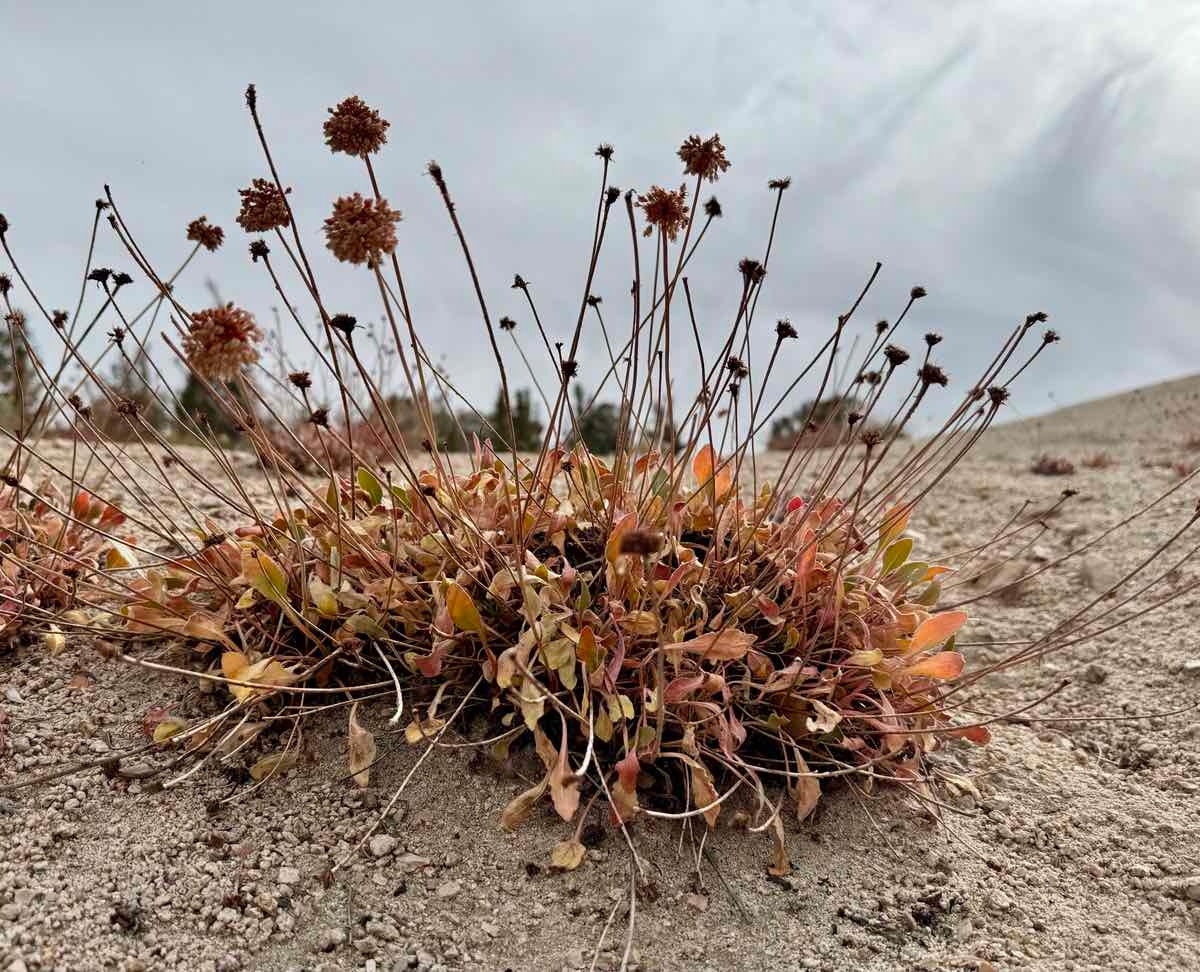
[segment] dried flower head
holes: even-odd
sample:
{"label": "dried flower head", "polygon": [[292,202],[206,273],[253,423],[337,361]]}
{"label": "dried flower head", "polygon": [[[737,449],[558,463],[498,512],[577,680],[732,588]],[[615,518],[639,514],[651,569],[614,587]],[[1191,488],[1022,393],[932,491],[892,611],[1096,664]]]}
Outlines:
{"label": "dried flower head", "polygon": [[311,375],[305,371],[289,372],[288,379],[293,386],[302,391],[309,389],[312,385]]}
{"label": "dried flower head", "polygon": [[329,110],[329,115],[324,124],[325,142],[332,152],[364,157],[377,152],[387,141],[386,132],[390,123],[356,96],[350,96]]}
{"label": "dried flower head", "polygon": [[722,217],[723,213],[722,207],[716,196],[711,196],[704,204],[704,212],[710,219]]}
{"label": "dried flower head", "polygon": [[725,155],[725,149],[717,133],[707,139],[702,139],[696,135],[688,136],[678,151],[678,155],[684,163],[685,173],[713,182],[718,180],[721,173],[729,169],[730,164]]}
{"label": "dried flower head", "polygon": [[594,154],[605,161],[611,161],[614,153],[613,145],[602,143],[596,149]]}
{"label": "dried flower head", "polygon": [[311,412],[309,418],[309,422],[316,427],[328,427],[329,412],[327,407],[319,407]]}
{"label": "dried flower head", "polygon": [[730,356],[726,362],[726,367],[732,374],[734,379],[740,379],[748,376],[748,368],[744,362],[739,358],[735,356]]}
{"label": "dried flower head", "polygon": [[1046,344],[1054,343],[1060,340],[1060,337],[1056,331],[1052,329],[1049,329],[1043,333],[1043,343]]}
{"label": "dried flower head", "polygon": [[511,317],[505,316],[500,318],[499,323],[500,330],[509,331],[514,331],[517,325],[515,321]]}
{"label": "dried flower head", "polygon": [[6,217],[2,214],[0,214],[0,237],[7,233],[10,225]]}
{"label": "dried flower head", "polygon": [[568,359],[562,362],[562,375],[564,379],[570,379],[576,377],[578,373],[578,362],[573,359]]}
{"label": "dried flower head", "polygon": [[189,223],[187,227],[187,234],[186,238],[190,241],[198,243],[210,252],[215,251],[223,244],[224,232],[222,228],[209,223],[206,216],[201,216]]}
{"label": "dried flower head", "polygon": [[4,319],[9,326],[15,328],[23,328],[27,322],[27,318],[25,313],[19,309],[15,309],[6,314]]}
{"label": "dried flower head", "polygon": [[930,332],[925,334],[924,339],[927,346],[931,348],[939,344],[943,340],[943,336],[939,333],[935,332]]}
{"label": "dried flower head", "polygon": [[386,200],[365,198],[359,193],[336,199],[331,216],[325,220],[324,229],[328,247],[339,261],[377,266],[385,253],[393,252],[397,242],[395,224],[401,220],[401,213],[391,209]]}
{"label": "dried flower head", "polygon": [[1044,312],[1039,311],[1028,315],[1025,322],[1026,327],[1030,327],[1037,323],[1043,323],[1048,319],[1048,315]]}
{"label": "dried flower head", "polygon": [[598,306],[602,303],[602,297],[595,295],[589,295],[586,299],[588,306],[594,308]]}
{"label": "dried flower head", "polygon": [[787,339],[796,339],[798,335],[797,331],[793,324],[787,319],[781,319],[777,321],[776,329],[777,338],[781,341]]}
{"label": "dried flower head", "polygon": [[197,375],[216,380],[228,380],[234,377],[243,366],[256,363],[259,358],[258,343],[264,338],[251,314],[231,303],[193,313],[191,325],[183,338],[183,350],[189,366]]}
{"label": "dried flower head", "polygon": [[993,405],[997,407],[1005,403],[1010,394],[1007,388],[998,386],[991,386],[987,388],[987,393]]}
{"label": "dried flower head", "polygon": [[357,326],[357,319],[349,314],[340,313],[332,316],[330,320],[330,327],[344,334],[348,340]]}
{"label": "dried flower head", "polygon": [[519,274],[514,274],[513,284],[512,284],[510,289],[514,289],[527,290],[528,284],[526,280]]}
{"label": "dried flower head", "polygon": [[910,295],[913,300],[917,300],[926,296],[927,292],[923,286],[915,286],[910,290]]}
{"label": "dried flower head", "polygon": [[738,264],[738,268],[742,275],[746,286],[760,282],[766,276],[766,270],[759,261],[751,258],[742,258]]}
{"label": "dried flower head", "polygon": [[141,408],[141,404],[135,400],[127,398],[118,398],[116,408],[118,414],[128,417],[136,417],[140,412]]}
{"label": "dried flower head", "polygon": [[125,337],[126,333],[125,329],[121,327],[114,327],[108,334],[108,335],[117,347],[121,346]]}
{"label": "dried flower head", "polygon": [[948,379],[942,368],[932,363],[926,363],[921,368],[919,374],[920,379],[925,386],[938,385],[944,387],[948,384]]}
{"label": "dried flower head", "polygon": [[106,287],[107,283],[113,272],[110,268],[98,267],[89,272],[86,279],[90,281],[98,283],[102,287]]}
{"label": "dried flower head", "polygon": [[663,536],[658,532],[644,529],[634,528],[627,531],[621,535],[618,545],[618,553],[623,554],[646,557],[655,555],[661,548],[663,544]]}
{"label": "dried flower head", "polygon": [[250,243],[249,251],[253,262],[257,262],[261,258],[265,259],[270,255],[270,250],[266,242],[260,239],[256,239]]}
{"label": "dried flower head", "polygon": [[0,296],[9,293],[12,287],[12,282],[10,277],[5,274],[0,274]]}
{"label": "dried flower head", "polygon": [[115,272],[112,277],[112,282],[116,290],[132,283],[133,281],[131,276],[125,272]]}
{"label": "dried flower head", "polygon": [[643,210],[647,224],[643,234],[649,236],[656,227],[670,240],[674,241],[688,219],[687,190],[686,185],[681,185],[678,191],[670,191],[654,184],[647,193],[638,196],[637,205]]}
{"label": "dried flower head", "polygon": [[879,385],[882,380],[882,374],[878,371],[873,370],[864,373],[862,376],[863,381],[870,386],[874,387]]}
{"label": "dried flower head", "polygon": [[69,318],[68,312],[60,309],[52,312],[52,323],[55,328],[62,329],[67,325]]}
{"label": "dried flower head", "polygon": [[290,217],[287,204],[284,195],[274,183],[266,179],[256,178],[248,188],[238,190],[241,197],[241,206],[237,221],[246,232],[266,232],[289,225]]}
{"label": "dried flower head", "polygon": [[880,320],[876,322],[875,328],[877,335],[881,335],[889,329],[890,325],[887,320]]}
{"label": "dried flower head", "polygon": [[885,349],[885,356],[892,368],[898,367],[906,362],[910,356],[908,352],[901,348],[895,345],[888,345]]}
{"label": "dried flower head", "polygon": [[769,180],[768,187],[771,190],[783,191],[789,188],[791,184],[791,177],[784,177]]}
{"label": "dried flower head", "polygon": [[620,197],[621,191],[617,186],[607,186],[605,197],[605,203],[606,207],[612,207]]}

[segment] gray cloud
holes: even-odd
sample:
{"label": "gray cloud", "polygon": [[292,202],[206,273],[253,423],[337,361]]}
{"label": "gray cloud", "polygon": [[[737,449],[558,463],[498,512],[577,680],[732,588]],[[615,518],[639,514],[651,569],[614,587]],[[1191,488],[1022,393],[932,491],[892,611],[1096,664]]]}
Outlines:
{"label": "gray cloud", "polygon": [[[1193,133],[1200,102],[1199,23],[1190,3],[1076,3],[783,5],[759,2],[696,4],[345,5],[215,4],[153,8],[130,4],[10,5],[0,17],[6,39],[6,97],[0,107],[0,208],[13,224],[11,242],[49,305],[73,305],[94,198],[108,181],[143,247],[165,272],[186,253],[184,224],[202,211],[227,229],[226,248],[202,260],[179,291],[187,304],[206,303],[205,276],[266,320],[275,298],[235,223],[237,188],[265,170],[240,98],[246,81],[256,81],[270,136],[331,307],[364,316],[376,314],[365,274],[326,260],[318,231],[333,196],[365,187],[360,166],[325,152],[319,132],[326,106],[357,92],[392,120],[391,138],[378,163],[386,194],[404,213],[400,251],[419,329],[462,387],[490,402],[495,374],[460,254],[423,166],[430,157],[443,163],[472,243],[494,316],[509,313],[527,326],[528,312],[509,285],[515,271],[532,280],[543,318],[554,335],[566,336],[581,298],[599,170],[591,150],[605,140],[618,149],[611,181],[622,187],[679,183],[676,147],[687,133],[720,131],[735,166],[714,188],[726,209],[690,275],[703,331],[715,340],[737,304],[737,258],[762,253],[771,214],[767,178],[792,175],[758,320],[765,333],[778,315],[791,317],[814,348],[879,258],[886,266],[861,320],[894,316],[913,282],[931,291],[904,338],[912,345],[929,328],[946,334],[943,359],[960,386],[974,376],[1006,330],[1032,310],[1046,309],[1065,340],[1013,395],[1019,414],[1196,370],[1200,292],[1200,149]],[[631,268],[628,227],[617,222],[596,284],[614,329],[624,326]],[[603,345],[591,335],[583,375],[597,372]],[[100,261],[124,268],[130,261],[105,238]],[[681,358],[681,383],[696,370]]]}

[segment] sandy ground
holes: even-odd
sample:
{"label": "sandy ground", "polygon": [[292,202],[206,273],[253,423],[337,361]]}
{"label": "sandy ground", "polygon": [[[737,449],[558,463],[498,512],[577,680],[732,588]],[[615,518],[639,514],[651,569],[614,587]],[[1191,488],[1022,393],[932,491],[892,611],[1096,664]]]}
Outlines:
{"label": "sandy ground", "polygon": [[[814,817],[788,833],[794,873],[781,881],[766,876],[767,841],[722,825],[708,840],[698,876],[691,833],[643,822],[634,836],[651,865],[658,896],[638,899],[634,917],[636,966],[645,969],[1070,969],[1197,968],[1200,960],[1200,709],[1167,718],[1133,719],[1200,701],[1200,596],[1188,595],[1168,609],[1035,665],[992,677],[980,709],[1007,711],[1074,680],[1036,715],[1065,721],[998,725],[991,747],[953,746],[938,758],[970,774],[978,793],[947,794],[944,822],[936,823],[891,792],[862,799],[848,788],[828,791]],[[237,784],[213,770],[166,794],[148,794],[94,771],[0,796],[0,970],[585,969],[611,917],[597,968],[616,968],[629,922],[627,854],[620,837],[596,827],[585,863],[573,874],[551,874],[542,866],[565,831],[547,809],[512,836],[497,827],[499,811],[524,783],[472,762],[470,749],[447,750],[429,761],[359,863],[328,889],[317,876],[356,842],[417,756],[402,744],[361,793],[343,782],[345,724],[339,716],[309,726],[316,762],[212,816],[204,808]],[[1185,441],[1199,430],[1200,379],[1188,379],[994,430],[914,524],[925,550],[952,551],[984,539],[1027,497],[1044,509],[1067,484],[1081,491],[1024,556],[1033,565],[1080,545],[1179,478],[1171,464],[1200,462]],[[185,715],[201,703],[185,679],[153,675],[102,659],[91,645],[72,644],[55,659],[33,644],[0,653],[0,784],[28,778],[48,768],[136,744],[146,708],[169,704]],[[1185,520],[1198,491],[1190,486],[1103,545],[1008,596],[977,602],[965,639],[969,662],[983,663],[1010,650],[999,643],[1037,635],[1089,599]],[[1054,478],[1032,475],[1029,464],[1043,451],[1075,461],[1078,473]],[[1104,450],[1117,464],[1092,470],[1079,463]],[[389,710],[381,704],[363,719],[381,733]],[[1164,592],[1198,574],[1190,565],[1158,587]]]}

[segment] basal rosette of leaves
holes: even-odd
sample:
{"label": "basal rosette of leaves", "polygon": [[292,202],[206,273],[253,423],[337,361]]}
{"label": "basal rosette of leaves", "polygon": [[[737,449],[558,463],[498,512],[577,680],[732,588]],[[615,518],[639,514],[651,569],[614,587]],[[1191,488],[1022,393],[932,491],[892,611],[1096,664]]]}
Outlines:
{"label": "basal rosette of leaves", "polygon": [[124,545],[112,532],[124,522],[125,516],[115,507],[83,490],[76,491],[69,501],[55,484],[45,479],[33,487],[12,476],[0,490],[0,639],[7,639],[33,627],[41,627],[47,648],[53,653],[61,650],[65,640],[60,626],[53,619],[57,613],[73,609],[81,587],[86,590],[103,562],[105,551],[118,551]]}
{"label": "basal rosette of leaves", "polygon": [[[769,490],[744,498],[734,486],[735,470],[705,446],[689,462],[648,453],[615,470],[582,448],[553,455],[540,478],[519,481],[484,445],[469,476],[426,470],[416,491],[388,485],[368,469],[329,485],[323,500],[296,505],[270,523],[207,538],[199,557],[147,572],[132,584],[123,611],[130,632],[174,632],[197,640],[232,697],[230,712],[277,709],[281,687],[375,684],[382,658],[408,684],[427,682],[458,696],[473,689],[479,710],[495,712],[506,731],[499,754],[528,733],[545,764],[545,778],[506,807],[501,822],[513,828],[545,797],[565,821],[577,820],[584,791],[606,792],[615,817],[625,823],[661,803],[655,788],[678,788],[689,811],[715,826],[727,796],[744,787],[766,805],[770,786],[786,778],[797,817],[806,817],[820,797],[820,778],[853,773],[925,789],[926,755],[952,734],[986,743],[986,728],[954,725],[944,706],[944,686],[964,669],[951,643],[966,614],[935,610],[943,567],[914,559],[906,506],[887,510],[870,533],[859,533],[851,510],[835,498],[793,498],[778,517]],[[375,754],[374,739],[351,718],[351,771],[365,784]],[[408,711],[407,739],[419,745],[447,725],[435,705]],[[648,793],[639,783],[640,771],[657,764],[665,770]],[[175,721],[156,736],[189,739],[188,725]],[[210,745],[216,737],[211,725],[185,745]],[[270,775],[285,754],[276,754],[253,775]],[[574,841],[555,858],[578,864]],[[781,835],[772,867],[786,871]],[[512,543],[514,523],[521,524],[521,544]]]}

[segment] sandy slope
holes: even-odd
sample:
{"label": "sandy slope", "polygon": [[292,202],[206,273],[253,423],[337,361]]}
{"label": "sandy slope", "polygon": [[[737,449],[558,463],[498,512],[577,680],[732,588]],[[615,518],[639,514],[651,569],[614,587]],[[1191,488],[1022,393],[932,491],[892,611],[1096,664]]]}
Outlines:
{"label": "sandy slope", "polygon": [[[1036,714],[1066,721],[999,725],[991,747],[955,746],[941,758],[970,772],[978,793],[949,796],[944,824],[935,824],[889,793],[867,797],[830,787],[814,819],[790,830],[791,878],[767,880],[767,841],[723,826],[710,838],[697,876],[693,834],[643,823],[636,832],[659,893],[636,903],[636,955],[643,969],[1068,969],[1197,968],[1200,946],[1200,710],[1162,719],[1084,721],[1090,717],[1134,717],[1200,702],[1200,595],[1187,595],[1169,609],[1036,665],[994,676],[980,710],[1008,710],[1074,680]],[[614,917],[598,967],[616,967],[627,925],[628,869],[622,838],[597,827],[587,861],[573,874],[551,875],[541,868],[565,829],[546,811],[513,836],[497,829],[497,815],[522,782],[473,763],[470,749],[449,750],[429,762],[362,861],[328,890],[316,878],[323,868],[350,848],[417,756],[402,744],[363,794],[341,782],[345,722],[331,717],[310,730],[317,763],[211,817],[204,806],[235,783],[205,770],[171,794],[143,795],[93,772],[0,797],[0,969],[550,969],[586,967],[608,919]],[[1085,543],[1115,518],[1179,480],[1175,470],[1145,463],[1200,462],[1182,443],[1196,431],[1200,379],[1189,379],[996,429],[914,525],[934,552],[962,549],[989,536],[1026,497],[1044,509],[1067,484],[1081,491],[1025,554],[1033,564]],[[73,645],[55,660],[30,645],[0,657],[0,711],[5,717],[0,782],[25,778],[58,764],[135,744],[146,707],[171,703],[185,714],[200,704],[192,687],[103,660],[92,645]],[[1186,519],[1198,490],[1190,485],[1109,542],[1008,597],[975,603],[966,651],[977,663],[1010,650],[997,643],[1035,635],[1087,601]],[[1042,451],[1079,461],[1103,449],[1119,464],[1058,479],[1031,475],[1029,461]],[[1156,587],[1163,593],[1200,575],[1191,565]],[[364,716],[379,731],[389,713],[383,702]]]}

